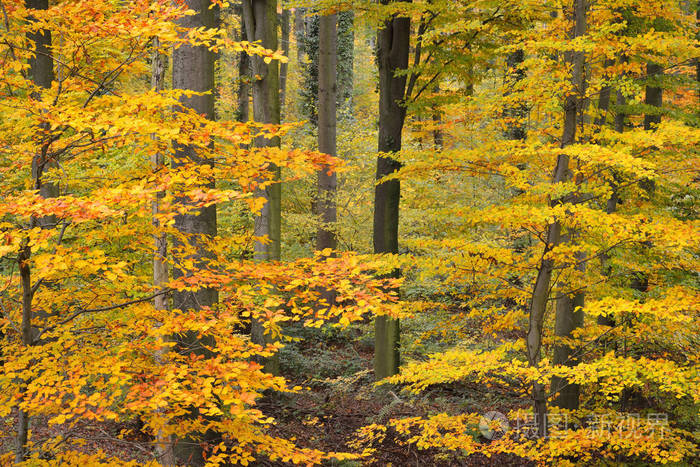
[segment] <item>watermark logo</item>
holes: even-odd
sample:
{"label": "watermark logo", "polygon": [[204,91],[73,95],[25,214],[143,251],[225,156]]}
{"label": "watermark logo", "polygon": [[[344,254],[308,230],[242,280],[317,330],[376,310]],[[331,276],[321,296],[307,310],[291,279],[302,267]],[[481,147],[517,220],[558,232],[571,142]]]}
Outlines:
{"label": "watermark logo", "polygon": [[[588,415],[584,420],[569,420],[569,416],[565,413],[546,413],[544,421],[546,431],[545,438],[565,438],[571,430],[585,429],[584,436],[597,439],[635,439],[645,436],[653,436],[663,439],[669,426],[668,415],[664,413],[648,413],[645,419],[637,413],[604,413]],[[502,438],[508,431],[512,435],[520,438],[535,439],[539,436],[538,430],[539,426],[537,414],[529,413],[519,413],[511,422],[503,413],[496,411],[489,411],[481,417],[478,427],[483,437],[490,441]]]}
{"label": "watermark logo", "polygon": [[479,424],[479,429],[482,435],[487,439],[491,440],[501,438],[510,428],[510,426],[507,417],[502,413],[495,411],[489,411],[481,417]]}

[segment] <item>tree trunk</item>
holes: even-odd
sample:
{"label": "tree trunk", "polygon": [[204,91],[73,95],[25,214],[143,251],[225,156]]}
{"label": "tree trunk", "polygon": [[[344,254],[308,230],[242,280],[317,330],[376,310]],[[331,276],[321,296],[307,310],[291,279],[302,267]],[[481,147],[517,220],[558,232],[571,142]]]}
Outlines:
{"label": "tree trunk", "polygon": [[[653,63],[647,63],[646,67],[647,79],[648,82],[645,88],[645,92],[644,103],[646,107],[645,111],[643,124],[646,131],[651,131],[655,129],[661,121],[662,91],[659,80],[663,73],[663,69],[660,65]],[[648,275],[641,271],[632,271],[630,285],[632,289],[642,293],[647,292],[649,283]],[[651,197],[655,190],[655,184],[653,180],[649,179],[642,179],[639,184]],[[651,248],[652,244],[647,242],[646,247]]]}
{"label": "tree trunk", "polygon": [[[393,17],[384,23],[378,34],[377,43],[377,56],[379,80],[379,121],[378,150],[380,154],[377,161],[376,179],[379,180],[400,169],[401,164],[393,158],[401,148],[401,139],[406,110],[403,104],[406,82],[406,75],[395,76],[397,71],[407,69],[408,65],[410,30],[410,19],[405,17]],[[391,180],[377,184],[375,188],[373,241],[375,253],[398,253],[398,239],[400,184],[398,180]],[[375,351],[374,364],[375,378],[378,380],[397,373],[399,365],[399,320],[380,315],[375,322]]]}
{"label": "tree trunk", "polygon": [[[554,262],[545,256],[561,242],[561,225],[557,220],[548,226],[545,246],[532,293],[529,314],[529,327],[527,335],[527,345],[528,361],[531,366],[538,366],[541,354],[541,343],[543,323],[549,297],[549,291]],[[577,116],[580,105],[580,98],[577,94],[583,89],[583,76],[584,54],[578,50],[565,53],[566,60],[572,67],[571,81],[573,86],[573,93],[567,96],[564,107],[565,111],[565,118],[561,146],[565,147],[574,143],[576,135]],[[534,410],[538,428],[538,436],[543,437],[547,435],[546,417],[547,403],[544,383],[534,382],[533,387]],[[573,27],[569,34],[569,39],[574,39],[583,35],[586,29],[586,5],[585,0],[573,0],[573,4],[569,13],[573,23]],[[565,182],[569,177],[569,155],[560,154],[557,159],[557,163],[553,177],[553,184]],[[552,200],[551,205],[561,204],[561,200]]]}
{"label": "tree trunk", "polygon": [[[154,235],[153,284],[155,289],[162,291],[168,280],[168,273],[166,261],[167,255],[167,234],[158,232],[160,225],[157,216],[161,211],[160,204],[166,192],[157,192],[152,205],[152,211],[153,215],[152,222],[156,231]],[[159,52],[159,40],[155,37],[153,44],[151,86],[157,93],[165,90],[165,78],[168,56]],[[176,464],[172,447],[172,438],[156,433],[156,448],[160,464],[168,466]],[[154,172],[164,169],[164,155],[159,152],[151,155],[151,162]],[[169,310],[167,295],[163,294],[154,298],[154,309],[159,310]],[[158,352],[155,358],[160,361],[162,357],[162,352]]]}
{"label": "tree trunk", "polygon": [[[573,331],[583,326],[584,315],[582,310],[585,300],[585,292],[578,292],[572,295],[564,293],[556,300],[555,323],[555,336],[560,339],[573,339]],[[578,409],[579,405],[580,388],[578,384],[569,383],[566,379],[554,376],[551,383],[551,393],[555,394],[554,406],[572,410]],[[562,342],[554,344],[553,364],[574,367],[578,362],[578,348]],[[576,259],[580,261],[577,269],[585,271],[585,264],[582,260],[581,255],[576,255]],[[575,233],[571,232],[562,242],[569,242],[574,241]]]}
{"label": "tree trunk", "polygon": [[[51,34],[49,30],[42,29],[34,33],[29,33],[27,37],[29,41],[34,43],[35,48],[34,55],[29,61],[29,76],[35,86],[40,89],[50,89],[54,78],[53,61],[51,53]],[[22,308],[21,323],[22,345],[27,346],[33,345],[33,332],[32,323],[33,315],[32,304],[33,294],[29,261],[31,254],[31,247],[26,243],[21,249],[18,258],[22,296]],[[39,190],[39,195],[46,198],[59,196],[59,186],[52,183],[43,183],[42,178],[43,172],[48,168],[55,166],[55,162],[47,158],[50,141],[43,133],[48,129],[44,124],[38,127],[39,134],[37,140],[38,150],[32,161],[32,177],[34,181],[34,189]],[[20,463],[28,457],[29,452],[27,444],[30,427],[30,413],[18,406],[18,423],[16,439],[15,462]],[[38,224],[42,229],[54,226],[56,222],[55,216],[46,216],[41,218],[31,220],[32,227]],[[48,10],[48,0],[26,0],[25,5],[28,9],[39,10]],[[40,98],[40,92],[33,92],[32,98]],[[28,21],[34,21],[30,14]],[[20,393],[24,392],[25,388],[21,388]],[[29,383],[25,381],[23,386]]]}
{"label": "tree trunk", "polygon": [[[433,142],[435,151],[442,151],[444,144],[443,132],[441,127],[442,123],[442,117],[439,109],[437,105],[433,105],[431,109],[433,126]],[[439,84],[436,84],[433,89],[434,94],[439,94],[440,90]]]}
{"label": "tree trunk", "polygon": [[[283,54],[287,57],[289,57],[290,43],[290,9],[283,9],[281,16],[281,45]],[[288,63],[286,62],[280,64],[280,110],[280,114],[284,116],[284,112],[286,101],[287,78],[288,74]]]}
{"label": "tree trunk", "polygon": [[[182,96],[180,101],[183,106],[190,108],[210,119],[214,119],[214,72],[216,55],[205,46],[194,46],[182,45],[173,51],[173,88],[189,90],[207,94],[188,97]],[[175,228],[188,237],[187,241],[197,250],[193,258],[196,265],[194,271],[186,270],[178,266],[173,268],[173,278],[195,274],[212,255],[206,248],[204,239],[214,237],[217,233],[217,222],[216,205],[201,208],[195,213],[181,214],[175,217]],[[212,288],[201,288],[191,292],[178,292],[173,294],[173,307],[180,311],[216,306],[218,299],[218,291]],[[179,26],[185,28],[213,28],[217,26],[215,13],[209,0],[186,0],[187,7],[196,13],[191,16],[185,16],[179,20]],[[204,465],[204,449],[200,441],[211,442],[216,435],[212,433],[205,433],[202,440],[196,439],[183,439],[175,441],[174,452],[179,462],[189,465]],[[193,147],[177,146],[171,164],[175,168],[188,163],[207,165],[211,162],[197,154]],[[175,336],[178,346],[203,355],[209,355],[203,346],[214,344],[209,339],[187,334]],[[202,180],[206,187],[214,187],[216,182],[212,179]],[[184,197],[179,197],[178,202],[187,205],[192,202]]]}
{"label": "tree trunk", "polygon": [[[527,115],[527,106],[523,103],[515,103],[504,109],[505,116],[510,119],[504,132],[504,136],[509,140],[524,140],[526,137],[526,132],[525,119]],[[518,49],[508,55],[506,59],[506,96],[510,95],[512,88],[525,78],[525,71],[522,67],[525,55],[523,49]]]}
{"label": "tree trunk", "polygon": [[[580,290],[570,295],[565,291],[557,298],[555,313],[555,336],[559,339],[573,339],[573,332],[583,326],[584,317],[582,309],[585,303],[585,290]],[[555,377],[552,378],[550,393],[555,393],[554,405],[558,407],[573,410],[578,409],[579,405],[580,388],[578,384],[571,383],[564,378]],[[586,76],[585,57],[581,57],[580,77],[574,77],[574,84],[579,97],[577,102],[576,116],[578,125],[582,128],[588,122],[586,110],[589,104],[589,100],[586,94],[587,81]],[[578,349],[566,343],[558,342],[554,346],[553,364],[574,367],[578,362]],[[575,269],[584,272],[586,267],[585,256],[582,252],[577,252],[574,259],[576,262]],[[575,242],[578,236],[576,230],[571,229],[566,237],[562,239],[563,243],[570,243]],[[580,202],[580,196],[573,195],[570,202],[576,203]],[[566,289],[568,284],[562,284],[562,289]],[[580,180],[576,180],[576,185],[580,186]],[[575,73],[579,71],[574,65]],[[586,22],[585,11],[583,21]]]}
{"label": "tree trunk", "polygon": [[338,108],[342,110],[341,118],[352,115],[353,107],[354,79],[353,66],[354,68],[354,13],[351,9],[337,14],[337,88],[336,100]]}
{"label": "tree trunk", "polygon": [[305,16],[305,8],[298,7],[294,9],[294,33],[297,44],[296,53],[297,62],[300,69],[303,69],[304,63],[304,56],[306,52],[304,48],[304,41],[306,33],[306,28],[304,14]]}
{"label": "tree trunk", "polygon": [[[616,94],[616,101],[615,106],[617,109],[614,120],[614,128],[616,132],[621,133],[624,131],[626,116],[624,109],[626,101],[622,93],[619,89]],[[607,200],[606,207],[606,213],[609,214],[616,212],[619,199],[616,183],[613,182],[611,197]],[[609,255],[605,252],[601,257],[601,268],[604,275],[611,276],[611,268],[609,265]],[[606,315],[599,315],[596,322],[600,325],[611,327],[615,326],[615,322],[614,318]],[[608,89],[607,103],[609,103],[610,90]],[[605,98],[601,93],[601,101]],[[601,120],[600,125],[604,124],[604,120]],[[598,105],[600,110],[601,104]],[[607,342],[606,338],[603,342]]]}
{"label": "tree trunk", "polygon": [[[320,16],[319,36],[318,119],[318,144],[320,152],[335,156],[336,150],[336,14]],[[316,250],[322,250],[327,248],[336,249],[337,243],[335,228],[337,213],[335,198],[337,185],[337,181],[335,172],[329,174],[327,168],[318,172],[318,196],[316,208],[320,216],[321,225],[318,230],[316,245]]]}
{"label": "tree trunk", "polygon": [[[663,73],[663,69],[660,65],[653,63],[647,63],[646,70],[647,78],[650,82],[646,85],[644,102],[647,107],[644,117],[644,130],[650,130],[661,122],[662,92],[662,88],[658,82]],[[654,107],[653,111],[648,107]]]}
{"label": "tree trunk", "polygon": [[[249,107],[250,93],[250,58],[245,51],[239,53],[238,72],[238,87],[237,100],[238,104],[237,119],[240,123],[249,121],[250,115]],[[240,18],[240,40],[247,40],[247,35],[245,29],[244,15],[242,8],[239,8]]]}
{"label": "tree trunk", "polygon": [[[27,347],[33,345],[32,328],[32,300],[33,296],[31,280],[31,272],[29,264],[29,260],[31,255],[31,249],[26,239],[18,256],[18,261],[20,276],[20,284],[22,292],[22,305],[21,324],[22,344]],[[16,440],[15,463],[21,463],[28,457],[29,451],[27,444],[29,431],[30,419],[30,413],[20,407],[18,409],[18,427]],[[20,395],[26,390],[26,386],[29,382],[23,381],[20,391]]]}
{"label": "tree trunk", "polygon": [[[27,38],[35,44],[35,54],[29,61],[29,75],[34,85],[39,88],[50,89],[54,78],[53,59],[51,53],[51,31],[42,29],[34,33],[28,33]],[[48,169],[57,167],[56,161],[47,159],[46,148],[42,148],[32,160],[32,173],[34,181],[34,188],[38,190],[40,195],[45,198],[59,197],[59,186],[54,183],[47,183],[42,180],[43,173]],[[37,10],[48,10],[48,0],[26,0],[25,4],[27,8]],[[48,216],[37,219],[40,227],[50,227],[55,226],[56,220],[55,216]],[[34,93],[34,98],[39,98],[38,93]],[[41,131],[48,129],[42,126]],[[30,15],[29,21],[33,20]]]}
{"label": "tree trunk", "polygon": [[[259,237],[267,237],[268,242],[255,241],[255,260],[260,261],[278,261],[280,257],[281,237],[281,183],[275,183],[255,194],[265,199],[265,204],[260,213],[255,217],[254,236]],[[251,57],[252,71],[256,78],[253,82],[253,115],[255,121],[270,124],[280,124],[279,79],[278,62],[274,60],[266,65],[261,57]],[[276,50],[278,45],[277,30],[277,0],[243,0],[246,33],[250,42],[258,41],[264,47],[271,50]],[[252,325],[251,338],[259,345],[270,341],[264,333],[264,329],[261,323],[254,321]],[[278,137],[268,139],[260,137],[255,141],[256,147],[272,147],[281,145]],[[266,359],[265,370],[273,374],[279,374],[278,356]],[[275,179],[280,180],[280,168],[271,167]]]}

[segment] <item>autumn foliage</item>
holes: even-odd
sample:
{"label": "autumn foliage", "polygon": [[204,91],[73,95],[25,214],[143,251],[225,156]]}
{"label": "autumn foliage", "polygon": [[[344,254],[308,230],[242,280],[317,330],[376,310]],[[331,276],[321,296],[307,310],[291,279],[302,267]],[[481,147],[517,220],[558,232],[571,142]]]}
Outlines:
{"label": "autumn foliage", "polygon": [[[543,465],[577,465],[617,460],[660,463],[687,462],[696,457],[700,380],[698,375],[700,235],[697,205],[700,137],[696,72],[698,51],[696,11],[668,0],[586,2],[587,32],[572,37],[572,1],[484,0],[358,3],[357,17],[372,26],[392,16],[409,17],[421,35],[406,73],[413,92],[405,102],[407,143],[395,156],[403,167],[388,177],[402,182],[400,255],[371,255],[366,251],[324,251],[283,261],[261,262],[253,257],[254,232],[252,219],[265,205],[259,191],[278,181],[272,167],[282,167],[282,183],[296,183],[323,170],[350,173],[358,168],[307,147],[255,147],[256,139],[297,135],[301,125],[211,120],[183,106],[181,99],[198,93],[174,89],[152,90],[150,79],[153,56],[185,45],[206,47],[222,55],[244,52],[268,62],[288,60],[283,54],[234,37],[225,29],[183,29],[176,21],[193,12],[170,0],[51,1],[48,9],[31,9],[19,0],[0,1],[0,419],[42,419],[52,428],[50,437],[35,439],[30,431],[18,451],[1,454],[2,465],[137,465],[102,452],[84,453],[79,428],[87,423],[138,423],[154,455],[148,465],[161,465],[171,443],[201,445],[207,465],[250,464],[257,459],[307,465],[341,461],[369,463],[385,440],[454,457],[513,455]],[[275,419],[257,405],[265,395],[306,391],[263,367],[290,339],[285,329],[294,324],[312,328],[357,326],[379,315],[432,320],[423,338],[445,340],[444,350],[404,361],[399,373],[376,384],[408,399],[451,385],[475,384],[514,394],[525,404],[505,414],[511,428],[492,440],[478,437],[482,413],[468,411],[393,418],[361,427],[347,445],[329,453],[274,434]],[[551,265],[537,359],[528,358],[529,311],[543,263]],[[215,204],[219,213],[219,234],[211,236],[176,229],[176,218]],[[32,61],[41,54],[35,37],[50,31],[54,77],[46,87],[33,77]],[[171,296],[204,289],[218,290],[218,303],[196,309],[174,309]],[[545,390],[549,421],[547,437],[537,432],[532,407],[533,385]],[[153,284],[154,238],[167,238],[167,282]],[[556,317],[563,298],[583,320],[564,337],[557,329]],[[576,101],[576,138],[563,145],[566,103]],[[192,148],[205,163],[169,164],[181,147]],[[579,390],[575,409],[558,405],[559,390],[573,385]],[[584,59],[583,87],[572,85],[574,55]],[[261,323],[269,344],[251,341],[250,323]],[[569,163],[565,179],[551,179],[563,155]],[[663,90],[663,106],[649,104],[649,89]],[[560,227],[563,240],[554,244],[548,240],[553,225]],[[555,361],[555,348],[571,349],[566,361]],[[0,430],[21,438],[20,430],[2,423]],[[440,131],[442,147],[423,143]],[[167,163],[153,166],[153,155],[161,155]]]}

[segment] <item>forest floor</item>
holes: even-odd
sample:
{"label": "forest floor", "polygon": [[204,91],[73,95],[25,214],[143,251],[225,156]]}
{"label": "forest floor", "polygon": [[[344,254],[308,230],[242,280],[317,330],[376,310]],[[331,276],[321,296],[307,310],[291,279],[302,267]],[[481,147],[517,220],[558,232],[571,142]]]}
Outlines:
{"label": "forest floor", "polygon": [[[437,387],[418,397],[406,395],[395,388],[373,385],[373,350],[370,339],[357,329],[330,335],[303,330],[303,341],[286,346],[281,355],[283,373],[291,382],[310,389],[297,394],[264,399],[261,404],[263,411],[276,418],[275,434],[288,438],[294,438],[299,445],[326,451],[347,451],[359,428],[371,424],[383,424],[394,418],[428,416],[440,413],[485,413],[494,409],[501,412],[528,405],[528,401],[498,390],[474,384],[454,384]],[[488,458],[480,454],[458,457],[436,449],[422,450],[402,443],[389,431],[381,444],[375,446],[376,452],[368,460],[331,464],[347,466],[493,466],[524,466],[535,465],[524,459],[504,454]],[[282,464],[262,462],[258,465],[277,466]],[[474,436],[480,438],[478,431]]]}
{"label": "forest floor", "polygon": [[[271,434],[293,440],[300,446],[326,451],[353,452],[348,444],[356,438],[356,431],[364,425],[386,423],[393,418],[425,416],[441,413],[485,413],[492,410],[503,412],[527,405],[528,401],[493,388],[472,384],[452,384],[433,388],[420,396],[411,396],[391,387],[373,385],[372,360],[373,356],[371,323],[363,328],[353,328],[342,331],[331,327],[318,330],[297,329],[296,336],[300,339],[286,345],[280,355],[282,373],[290,382],[290,386],[299,385],[307,389],[296,394],[270,394],[259,401],[259,409],[276,419]],[[68,429],[67,425],[48,425],[44,417],[34,417],[32,423],[32,438],[36,440],[74,435],[86,441],[78,445],[67,440],[65,444],[71,448],[87,453],[103,452],[108,456],[142,462],[152,459],[153,440],[140,433],[137,421],[126,423],[80,423]],[[435,449],[423,450],[404,444],[389,431],[370,459],[328,463],[334,466],[406,466],[532,466],[526,459],[503,455],[488,458],[479,454],[458,457]],[[7,435],[12,433],[16,418],[14,413],[0,420],[0,455],[13,450],[13,439]],[[252,465],[283,467],[283,463],[258,460]],[[117,437],[122,430],[129,431],[129,436]],[[478,432],[473,435],[480,440]]]}

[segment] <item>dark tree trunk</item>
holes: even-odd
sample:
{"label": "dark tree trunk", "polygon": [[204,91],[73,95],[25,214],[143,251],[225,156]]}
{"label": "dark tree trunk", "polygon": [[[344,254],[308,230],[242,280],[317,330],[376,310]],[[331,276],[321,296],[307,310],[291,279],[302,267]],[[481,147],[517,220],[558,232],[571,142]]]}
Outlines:
{"label": "dark tree trunk", "polygon": [[[29,41],[35,45],[35,54],[29,61],[29,75],[34,85],[41,89],[50,89],[54,78],[53,59],[51,53],[51,31],[43,29],[27,35]],[[57,167],[56,161],[47,158],[47,148],[44,143],[40,142],[40,148],[32,162],[32,168],[34,183],[34,188],[39,190],[40,195],[45,198],[59,197],[59,188],[58,184],[42,181],[43,174],[46,170]],[[48,10],[48,0],[27,0],[25,4],[27,8],[38,10]],[[47,216],[38,219],[38,224],[43,227],[55,226],[56,220],[55,216]],[[33,96],[38,99],[40,91],[36,91]],[[39,131],[43,132],[47,129],[42,126]]]}
{"label": "dark tree trunk", "polygon": [[[394,17],[384,23],[378,34],[377,43],[377,56],[379,80],[379,119],[378,152],[385,154],[378,156],[376,178],[378,180],[400,169],[401,164],[393,158],[401,148],[402,131],[406,112],[403,102],[406,85],[406,75],[396,76],[396,71],[407,69],[408,65],[410,33],[410,19],[405,17]],[[400,184],[397,179],[378,184],[375,188],[373,241],[375,253],[398,253],[398,240]],[[381,379],[397,373],[400,359],[399,344],[399,321],[385,316],[376,317],[375,328],[375,356],[374,361],[375,379]]]}
{"label": "dark tree trunk", "polygon": [[[215,116],[214,101],[214,72],[216,55],[204,46],[195,47],[184,45],[175,49],[173,53],[173,88],[190,90],[207,94],[181,98],[181,104],[212,120]],[[214,237],[217,233],[217,222],[216,205],[200,208],[197,212],[179,215],[175,219],[175,228],[186,236],[188,242],[197,250],[194,259],[196,266],[194,271],[183,269],[176,265],[173,269],[173,278],[197,274],[196,268],[205,267],[206,261],[213,256],[206,248],[204,239]],[[191,292],[178,292],[173,294],[173,308],[180,311],[216,306],[218,299],[218,291],[212,288],[201,288]],[[204,449],[200,443],[211,442],[216,435],[212,433],[205,433],[202,440],[188,438],[175,441],[173,450],[179,462],[189,465],[204,465]],[[209,0],[187,0],[186,5],[196,13],[191,16],[186,16],[179,20],[179,26],[189,29],[202,27],[207,28],[217,27],[216,20],[217,16]],[[193,147],[177,146],[172,162],[174,168],[190,163],[206,165],[211,163],[197,153]],[[209,355],[203,345],[212,343],[209,339],[187,334],[175,336],[178,346],[203,355]],[[206,187],[214,187],[215,183],[213,179],[201,180]],[[192,202],[181,196],[178,201],[186,205]]]}
{"label": "dark tree trunk", "polygon": [[[616,111],[614,119],[614,128],[617,133],[623,133],[625,126],[626,114],[624,110],[626,103],[625,97],[619,89],[616,94],[616,101],[615,103]],[[616,212],[619,201],[619,197],[617,183],[613,181],[612,186],[612,194],[606,204],[606,213],[609,214]],[[596,322],[600,325],[611,327],[615,326],[615,321],[613,317],[605,315],[599,315]],[[611,267],[609,264],[609,255],[604,253],[601,257],[602,264],[601,266],[603,274],[607,276],[611,276]],[[608,94],[607,99],[601,94],[601,100],[606,99],[609,105],[610,91],[608,87]],[[600,121],[601,126],[605,121]],[[599,110],[600,108],[602,104],[599,104]],[[607,342],[606,338],[603,342]],[[613,179],[615,178],[613,173]]]}
{"label": "dark tree trunk", "polygon": [[[29,61],[29,76],[38,90],[32,93],[33,98],[40,98],[41,90],[50,89],[54,78],[53,61],[51,53],[51,34],[49,30],[42,29],[27,35],[29,41],[34,44],[34,55]],[[21,323],[22,345],[27,346],[33,345],[33,315],[32,302],[34,293],[32,289],[30,264],[31,248],[27,242],[22,247],[17,260],[20,274],[20,283],[22,291],[22,306]],[[38,150],[32,161],[32,177],[34,181],[34,189],[39,190],[39,194],[44,198],[55,197],[59,195],[59,186],[52,183],[43,183],[42,178],[43,172],[47,169],[55,166],[55,162],[46,158],[51,141],[44,132],[48,129],[46,125],[40,125],[38,129],[37,146]],[[30,412],[18,407],[18,421],[15,452],[15,463],[24,462],[29,454],[29,449],[27,445],[30,428]],[[32,226],[38,225],[44,228],[54,226],[56,222],[55,216],[46,216],[38,219],[32,218],[31,222]],[[26,0],[25,5],[28,9],[37,10],[48,10],[48,0]],[[22,385],[21,394],[26,388],[27,380]],[[33,21],[31,14],[27,20]]]}
{"label": "dark tree trunk", "polygon": [[659,81],[663,74],[663,69],[660,65],[653,63],[648,63],[646,67],[647,78],[650,82],[646,85],[644,102],[647,107],[644,117],[644,130],[650,130],[661,122],[662,90]]}
{"label": "dark tree trunk", "polygon": [[[513,140],[524,140],[526,137],[526,130],[525,119],[527,115],[527,108],[524,103],[518,102],[512,104],[504,110],[504,114],[509,120],[505,132],[506,139]],[[506,74],[506,96],[510,95],[512,88],[525,78],[525,71],[522,67],[525,55],[523,49],[518,49],[508,55],[506,59],[506,65],[507,69]]]}

